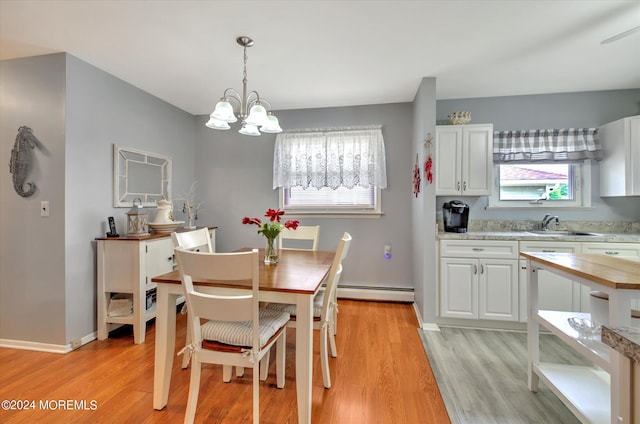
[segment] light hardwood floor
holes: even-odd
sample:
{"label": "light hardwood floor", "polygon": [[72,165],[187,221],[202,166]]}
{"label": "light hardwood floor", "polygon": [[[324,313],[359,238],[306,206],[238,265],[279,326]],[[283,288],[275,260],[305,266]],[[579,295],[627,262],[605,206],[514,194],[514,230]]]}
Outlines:
{"label": "light hardwood floor", "polygon": [[[0,348],[0,400],[35,400],[36,410],[0,410],[1,423],[179,423],[183,421],[189,382],[189,371],[180,369],[181,357],[175,359],[168,405],[161,411],[153,411],[152,404],[155,328],[153,322],[147,325],[146,343],[134,346],[131,330],[119,331],[107,340],[92,342],[66,355]],[[330,390],[323,389],[319,358],[318,332],[314,336],[314,363],[312,423],[445,424],[450,422],[417,330],[418,324],[412,305],[404,304],[340,300],[337,338],[338,358],[329,358],[333,386]],[[196,422],[234,424],[251,422],[251,370],[247,369],[243,378],[234,378],[231,383],[223,384],[221,366],[204,366]],[[286,387],[281,390],[275,389],[275,361],[272,361],[269,379],[260,386],[260,423],[284,424],[297,422],[294,358],[295,331],[290,329],[287,334]],[[66,400],[86,402],[86,410],[39,410],[39,401],[54,401],[50,406]],[[178,315],[178,341],[184,340],[186,321],[184,315]],[[93,400],[97,408],[91,411]]]}

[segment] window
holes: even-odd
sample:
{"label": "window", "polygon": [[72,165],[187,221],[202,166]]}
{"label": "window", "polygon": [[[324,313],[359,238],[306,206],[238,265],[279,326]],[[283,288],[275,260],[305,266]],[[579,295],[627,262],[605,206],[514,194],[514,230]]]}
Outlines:
{"label": "window", "polygon": [[495,186],[490,201],[490,206],[497,207],[536,207],[553,208],[590,206],[590,179],[591,169],[589,160],[584,162],[562,163],[529,163],[499,164],[495,165]]}
{"label": "window", "polygon": [[344,187],[338,187],[336,190],[325,187],[320,189],[312,188],[303,189],[300,187],[294,187],[287,189],[281,189],[281,209],[285,210],[291,213],[331,213],[354,214],[364,214],[368,213],[377,214],[381,213],[381,209],[379,200],[380,196],[380,190],[372,186],[365,188],[356,186],[351,189]]}
{"label": "window", "polygon": [[386,187],[386,175],[385,154],[381,126],[322,130],[300,130],[279,134],[276,139],[274,155],[274,188],[280,188],[280,207],[290,213],[303,214],[381,214],[380,189]]}

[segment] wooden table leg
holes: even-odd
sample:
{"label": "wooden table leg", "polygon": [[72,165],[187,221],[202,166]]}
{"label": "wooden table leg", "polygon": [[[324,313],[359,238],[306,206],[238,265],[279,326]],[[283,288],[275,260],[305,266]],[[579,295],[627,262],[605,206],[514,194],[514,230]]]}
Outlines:
{"label": "wooden table leg", "polygon": [[174,293],[169,293],[169,289],[166,284],[157,284],[156,317],[156,337],[155,346],[154,379],[153,406],[155,410],[160,410],[167,406],[173,362],[173,353],[175,349],[176,325],[176,299],[177,295]]}

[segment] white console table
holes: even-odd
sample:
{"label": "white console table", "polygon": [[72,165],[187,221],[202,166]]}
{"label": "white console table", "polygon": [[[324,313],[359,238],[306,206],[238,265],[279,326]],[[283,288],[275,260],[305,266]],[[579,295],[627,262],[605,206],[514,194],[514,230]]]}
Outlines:
{"label": "white console table", "polygon": [[[107,338],[111,329],[121,325],[133,325],[134,344],[144,343],[145,337],[146,322],[156,317],[156,307],[155,302],[147,309],[147,294],[157,286],[150,278],[172,271],[175,265],[173,244],[170,233],[153,234],[142,236],[122,236],[115,238],[97,238],[97,330],[98,340],[103,340]],[[123,316],[110,316],[108,312],[109,305],[114,294],[126,294],[132,298],[132,312]],[[212,246],[215,252],[215,227],[208,227],[211,235]],[[183,296],[176,300],[178,304],[184,302]],[[187,231],[182,228],[177,231]]]}
{"label": "white console table", "polygon": [[[527,259],[528,277],[528,386],[531,391],[537,391],[538,383],[541,378],[582,423],[601,423],[630,424],[632,407],[630,399],[632,379],[629,360],[597,339],[580,340],[576,331],[569,326],[567,319],[572,316],[591,317],[588,313],[538,310],[538,270],[545,270],[609,294],[609,326],[631,327],[631,299],[640,297],[640,268],[637,262],[598,254],[542,253],[520,252],[521,256]],[[539,324],[545,327],[570,347],[598,366],[594,367],[544,363],[539,362]]]}

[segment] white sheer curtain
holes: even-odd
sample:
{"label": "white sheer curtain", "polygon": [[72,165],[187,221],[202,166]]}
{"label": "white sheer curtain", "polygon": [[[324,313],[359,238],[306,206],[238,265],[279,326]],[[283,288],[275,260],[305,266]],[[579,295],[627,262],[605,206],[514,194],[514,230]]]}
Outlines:
{"label": "white sheer curtain", "polygon": [[493,163],[512,163],[516,162],[529,163],[533,161],[581,161],[586,159],[601,160],[602,155],[597,128],[572,128],[568,129],[556,129],[521,131],[494,131],[493,146]]}
{"label": "white sheer curtain", "polygon": [[334,189],[343,186],[349,189],[358,186],[366,188],[372,186],[383,188],[387,187],[385,152],[381,126],[367,126],[350,128],[298,130],[278,134],[275,144],[273,171],[273,188],[310,187],[320,188],[327,187]]}

